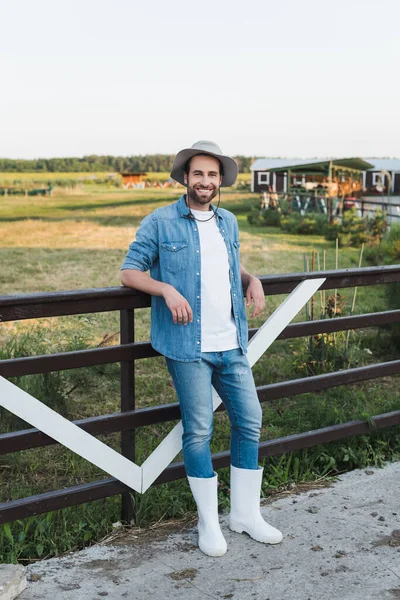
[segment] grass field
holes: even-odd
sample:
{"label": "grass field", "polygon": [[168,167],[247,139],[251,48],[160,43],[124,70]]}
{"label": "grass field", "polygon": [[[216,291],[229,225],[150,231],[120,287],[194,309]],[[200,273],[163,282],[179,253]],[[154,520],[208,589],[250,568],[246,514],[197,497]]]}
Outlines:
{"label": "grass field", "polygon": [[[119,286],[119,268],[142,218],[157,207],[176,201],[180,191],[151,189],[128,191],[97,186],[91,193],[86,189],[79,195],[56,194],[51,197],[0,197],[0,295],[45,291]],[[275,401],[263,404],[264,422],[262,440],[269,439],[394,410],[399,407],[400,395],[395,378],[388,379]],[[89,543],[107,533],[113,521],[119,520],[119,498],[112,499],[35,518],[0,530],[0,560],[12,561],[50,555]],[[371,464],[380,464],[383,460],[400,456],[400,438],[398,428],[372,436],[364,436],[265,460],[264,493],[268,494],[293,482],[310,481],[349,468]],[[118,315],[111,313],[5,323],[0,328],[0,358],[34,355],[119,343]],[[247,222],[247,213],[259,203],[255,194],[223,193],[221,205],[236,213],[240,227],[242,264],[252,273],[261,274],[303,271],[304,257],[314,250],[327,253],[326,268],[335,268],[334,245],[317,236],[295,236],[270,228],[253,228]],[[73,419],[119,411],[119,365],[106,365],[101,367],[18,378],[16,383],[69,418]],[[55,446],[21,452],[0,458],[0,502],[108,476],[67,449]],[[169,518],[181,518],[194,508],[186,481],[181,481],[153,488],[137,501],[137,523],[141,525]],[[263,384],[302,376],[307,359],[307,340],[277,341],[254,369],[256,384]],[[175,395],[162,358],[138,361],[136,371],[138,407],[175,402]],[[393,352],[385,331],[367,330],[351,337],[351,366],[391,359]],[[143,461],[175,423],[143,428],[137,435],[138,463]],[[356,313],[385,310],[385,295],[383,286],[358,289]],[[229,425],[226,414],[216,415],[212,450],[217,451],[229,449]],[[137,311],[136,336],[139,341],[149,339],[149,309]],[[355,267],[358,262],[359,249],[340,250],[339,267]],[[0,426],[3,432],[25,426],[2,411]],[[250,326],[260,325],[281,301],[283,297],[270,297],[264,316],[250,322]],[[229,481],[227,470],[221,470],[221,506],[227,506]],[[349,314],[353,289],[340,290],[345,298],[344,314]],[[102,438],[118,449],[118,435]],[[343,336],[339,334],[337,343],[343,345]],[[304,310],[296,319],[304,320]]]}
{"label": "grass field", "polygon": [[[112,173],[111,171],[89,172],[47,172],[33,171],[31,172],[24,172],[20,173],[10,172],[0,172],[0,183],[4,182],[18,180],[16,181],[33,180],[38,180],[50,181],[53,179],[77,179],[84,178],[88,179],[95,176],[101,178],[108,174]],[[169,172],[165,171],[166,172],[147,172],[146,178],[153,179],[167,179],[169,176]],[[251,173],[239,173],[238,180],[242,181],[251,179]]]}
{"label": "grass field", "polygon": [[34,171],[30,172],[23,172],[19,173],[11,172],[0,172],[0,182],[1,184],[9,182],[18,181],[22,182],[34,180],[35,181],[51,181],[57,179],[89,179],[94,177],[103,178],[109,173],[107,172],[47,172]]}

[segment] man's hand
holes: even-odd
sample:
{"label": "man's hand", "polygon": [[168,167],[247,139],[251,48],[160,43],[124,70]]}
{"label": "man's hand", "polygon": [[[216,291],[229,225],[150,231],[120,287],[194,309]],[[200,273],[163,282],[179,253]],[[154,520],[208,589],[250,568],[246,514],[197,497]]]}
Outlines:
{"label": "man's hand", "polygon": [[246,293],[246,306],[249,307],[253,301],[254,303],[254,308],[251,317],[255,317],[262,313],[265,307],[265,298],[263,289],[262,285],[260,281],[257,277],[250,276],[250,281],[247,288]]}
{"label": "man's hand", "polygon": [[163,294],[166,303],[171,312],[173,318],[173,322],[175,323],[187,325],[188,323],[193,321],[193,315],[192,310],[189,304],[185,298],[171,285],[166,285]]}

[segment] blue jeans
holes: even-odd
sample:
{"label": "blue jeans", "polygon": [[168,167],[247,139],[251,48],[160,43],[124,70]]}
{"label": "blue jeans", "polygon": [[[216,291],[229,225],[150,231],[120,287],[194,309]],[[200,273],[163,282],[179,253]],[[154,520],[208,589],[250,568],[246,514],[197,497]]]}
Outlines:
{"label": "blue jeans", "polygon": [[227,410],[231,425],[231,436],[230,449],[232,466],[245,469],[258,469],[258,448],[262,418],[262,412],[253,377],[246,355],[245,356],[239,348],[222,352],[202,352],[200,361],[184,362],[166,358],[167,366],[173,380],[181,409],[183,430],[182,447],[184,462],[187,476],[207,478],[215,476],[211,458],[210,444],[213,428],[212,385],[216,389]]}

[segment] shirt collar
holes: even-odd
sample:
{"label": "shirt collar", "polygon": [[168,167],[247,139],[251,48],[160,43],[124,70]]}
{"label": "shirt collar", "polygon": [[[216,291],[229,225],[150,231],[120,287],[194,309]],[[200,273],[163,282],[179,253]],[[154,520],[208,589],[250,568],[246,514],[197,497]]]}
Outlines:
{"label": "shirt collar", "polygon": [[[189,209],[186,203],[186,195],[184,194],[183,193],[177,202],[177,205],[178,211],[181,217],[187,217],[190,213]],[[223,218],[222,214],[218,211],[217,210],[216,215],[216,216],[221,219]],[[217,207],[212,204],[211,203],[211,207],[215,214],[216,208]]]}

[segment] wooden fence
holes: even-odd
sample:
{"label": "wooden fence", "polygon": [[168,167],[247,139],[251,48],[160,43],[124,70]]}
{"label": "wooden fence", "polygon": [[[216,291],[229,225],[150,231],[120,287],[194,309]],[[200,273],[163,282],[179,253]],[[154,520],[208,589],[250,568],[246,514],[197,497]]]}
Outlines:
{"label": "wooden fence", "polygon": [[345,209],[349,208],[349,204],[344,206],[346,202],[350,202],[350,206],[354,204],[360,217],[365,217],[376,212],[377,207],[384,212],[391,223],[392,219],[396,219],[400,218],[400,204],[398,203],[399,197],[395,197],[382,195],[368,196],[363,196],[352,199],[329,198],[325,193],[318,192],[318,190],[303,191],[294,189],[290,193],[286,192],[262,192],[260,203],[260,209],[264,209],[270,207],[275,207],[277,203],[282,200],[291,203],[293,209],[299,212],[303,217],[306,213],[314,212],[328,214],[333,218],[334,215],[339,216],[337,209],[342,217]]}
{"label": "wooden fence", "polygon": [[[111,363],[120,362],[120,385],[121,393],[120,412],[78,420],[73,423],[94,436],[121,431],[121,455],[135,462],[135,429],[148,425],[180,419],[179,403],[136,409],[135,396],[135,360],[158,356],[149,343],[135,341],[134,310],[150,306],[150,296],[129,288],[108,288],[87,290],[0,297],[0,322],[17,321],[26,319],[116,311],[120,312],[120,345],[58,354],[4,360],[0,361],[0,375],[6,378]],[[122,493],[122,518],[129,521],[134,514],[131,494],[127,486],[113,477],[20,499],[16,499],[0,504],[0,524],[29,516],[101,499]],[[390,266],[288,274],[260,277],[265,295],[288,294],[303,280],[324,277],[326,280],[320,289],[331,289],[388,284],[400,281],[400,265]],[[257,390],[260,402],[346,385],[400,373],[400,359],[326,374],[260,386]],[[259,456],[263,457],[281,454],[359,434],[367,434],[374,428],[384,428],[400,424],[400,410],[373,416],[368,421],[358,420],[263,442],[259,444]],[[377,327],[400,322],[400,309],[382,312],[289,324],[278,338],[285,339],[369,327]],[[57,444],[55,440],[35,428],[0,434],[0,454],[4,455],[23,450]],[[185,477],[184,465],[181,461],[171,464],[154,483],[159,484]],[[212,455],[215,469],[228,466],[230,462],[229,450]],[[249,338],[258,330],[249,329]],[[222,404],[218,410],[225,410]]]}

